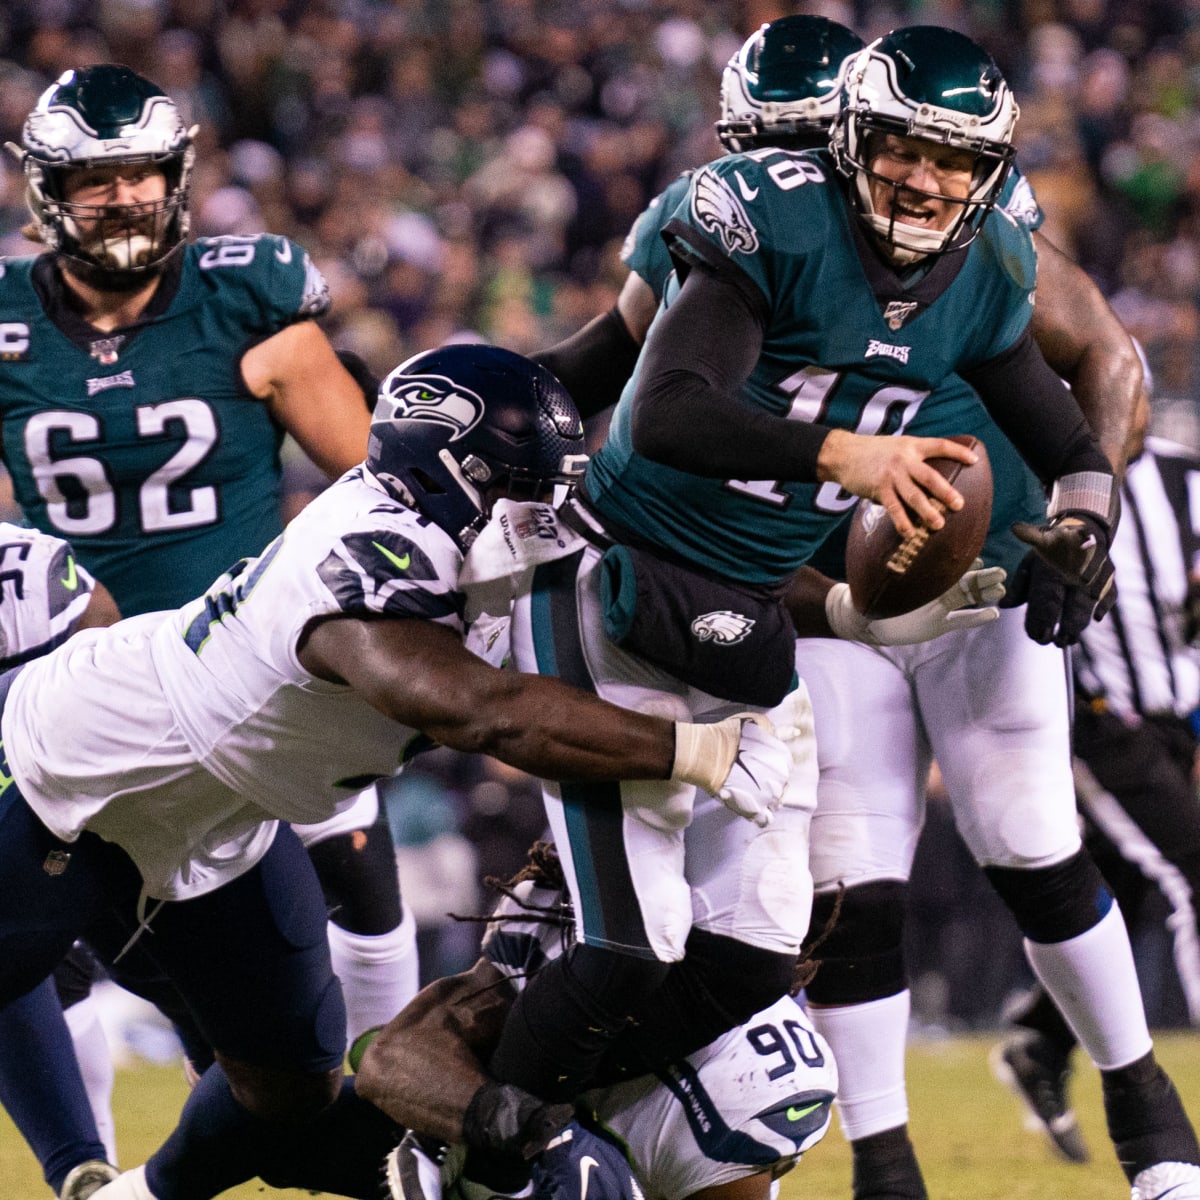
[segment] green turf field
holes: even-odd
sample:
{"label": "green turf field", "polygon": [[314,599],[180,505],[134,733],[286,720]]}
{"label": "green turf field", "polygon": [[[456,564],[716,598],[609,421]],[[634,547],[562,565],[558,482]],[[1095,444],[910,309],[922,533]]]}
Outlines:
{"label": "green turf field", "polygon": [[[1086,1065],[1079,1070],[1075,1090],[1081,1123],[1094,1155],[1094,1164],[1084,1167],[1061,1164],[1050,1156],[1040,1137],[1023,1132],[1016,1101],[992,1080],[985,1063],[989,1041],[976,1038],[918,1044],[910,1053],[910,1094],[914,1133],[933,1200],[1127,1200],[1128,1192],[1104,1135],[1097,1074]],[[115,1103],[122,1158],[127,1165],[143,1160],[169,1129],[186,1092],[178,1069],[147,1066],[118,1073]],[[836,1130],[783,1183],[782,1200],[849,1200],[849,1160]],[[7,1200],[48,1197],[32,1156],[0,1112],[0,1196]],[[1200,1117],[1200,1040],[1195,1035],[1173,1034],[1158,1039],[1159,1057],[1173,1075],[1192,1114]],[[256,1182],[224,1194],[237,1200],[265,1196],[297,1199],[309,1193],[270,1189]]]}

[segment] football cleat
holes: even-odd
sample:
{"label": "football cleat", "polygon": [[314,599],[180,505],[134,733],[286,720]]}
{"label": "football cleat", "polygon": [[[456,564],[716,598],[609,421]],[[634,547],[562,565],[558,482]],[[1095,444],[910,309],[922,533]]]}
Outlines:
{"label": "football cleat", "polygon": [[149,1189],[145,1176],[146,1172],[144,1164],[131,1170],[120,1174],[91,1194],[90,1200],[159,1200]]}
{"label": "football cleat", "polygon": [[397,1147],[385,1159],[384,1168],[386,1185],[390,1200],[442,1200],[441,1164],[446,1152],[445,1145],[421,1137],[411,1130],[401,1140]]}
{"label": "football cleat", "polygon": [[66,1176],[59,1195],[59,1200],[90,1200],[104,1185],[117,1179],[120,1174],[119,1169],[103,1160],[89,1160],[74,1167]]}
{"label": "football cleat", "polygon": [[1067,1088],[1071,1073],[1069,1058],[1048,1039],[1030,1030],[1014,1034],[993,1048],[988,1060],[994,1076],[1017,1096],[1027,1110],[1026,1128],[1046,1134],[1056,1152],[1068,1161],[1081,1164],[1089,1161],[1090,1155],[1067,1097]]}
{"label": "football cleat", "polygon": [[1131,1200],[1200,1200],[1200,1167],[1189,1163],[1173,1162],[1161,1162],[1141,1171],[1134,1180],[1131,1193]]}

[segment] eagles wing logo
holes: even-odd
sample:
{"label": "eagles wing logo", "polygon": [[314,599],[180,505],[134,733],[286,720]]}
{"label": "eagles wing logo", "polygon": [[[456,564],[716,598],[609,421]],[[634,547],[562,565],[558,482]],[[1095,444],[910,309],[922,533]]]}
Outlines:
{"label": "eagles wing logo", "polygon": [[474,428],[482,418],[484,411],[483,401],[477,394],[456,384],[448,378],[434,375],[404,377],[400,387],[389,394],[397,406],[395,416],[404,418],[434,421],[447,426],[453,431],[451,441],[456,440]]}
{"label": "eagles wing logo", "polygon": [[757,622],[743,614],[727,610],[719,610],[701,615],[694,619],[690,627],[692,634],[701,642],[711,641],[721,645],[732,645],[743,641]]}
{"label": "eagles wing logo", "polygon": [[743,203],[724,180],[706,169],[697,173],[694,179],[691,206],[693,216],[699,226],[709,234],[719,237],[726,252],[731,254],[736,251],[747,254],[755,253],[759,247],[757,233],[750,221]]}

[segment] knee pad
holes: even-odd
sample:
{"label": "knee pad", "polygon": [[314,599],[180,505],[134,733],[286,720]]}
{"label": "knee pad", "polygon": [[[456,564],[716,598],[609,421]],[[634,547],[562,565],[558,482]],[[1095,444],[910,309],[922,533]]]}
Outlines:
{"label": "knee pad", "polygon": [[809,944],[817,973],[805,987],[808,998],[818,1004],[843,1005],[864,1003],[897,994],[907,986],[902,945],[907,886],[904,880],[879,880],[847,888],[842,894],[841,909],[834,925],[825,932],[837,904],[838,892],[823,892],[815,897]]}
{"label": "knee pad", "polygon": [[1062,942],[1078,936],[1094,926],[1106,915],[1113,903],[1113,897],[1090,855],[1082,849],[1066,860],[1049,867],[1027,869],[988,867],[984,869],[990,883],[1012,913],[1023,935],[1032,942],[1046,944]]}
{"label": "knee pad", "polygon": [[321,884],[331,920],[347,932],[367,936],[378,936],[388,933],[400,924],[402,916],[394,847],[386,818],[382,813],[375,823],[365,829],[335,835],[308,847],[308,852]]}

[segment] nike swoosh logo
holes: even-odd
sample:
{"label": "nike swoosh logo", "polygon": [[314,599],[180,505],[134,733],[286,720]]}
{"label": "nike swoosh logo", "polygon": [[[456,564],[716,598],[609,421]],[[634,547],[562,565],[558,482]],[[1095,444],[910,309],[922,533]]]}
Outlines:
{"label": "nike swoosh logo", "polygon": [[400,571],[406,571],[409,567],[411,563],[411,556],[407,553],[401,558],[377,542],[373,541],[372,545],[377,549]]}
{"label": "nike swoosh logo", "polygon": [[275,256],[281,263],[286,264],[292,261],[292,250],[290,242],[285,241],[275,249]]}
{"label": "nike swoosh logo", "polygon": [[823,1107],[823,1102],[818,1102],[805,1107],[799,1108],[790,1105],[786,1111],[786,1118],[792,1122],[797,1122],[801,1120],[806,1116]]}
{"label": "nike swoosh logo", "polygon": [[599,1166],[598,1160],[586,1155],[580,1159],[580,1189],[579,1200],[586,1200],[589,1180],[589,1175],[592,1168]]}
{"label": "nike swoosh logo", "polygon": [[72,591],[76,590],[78,586],[78,578],[75,563],[73,557],[68,557],[67,562],[67,575],[61,579],[62,584],[67,590]]}
{"label": "nike swoosh logo", "polygon": [[740,193],[747,202],[752,201],[756,198],[760,191],[759,187],[750,188],[745,181],[739,172],[735,170],[734,175],[737,181]]}

